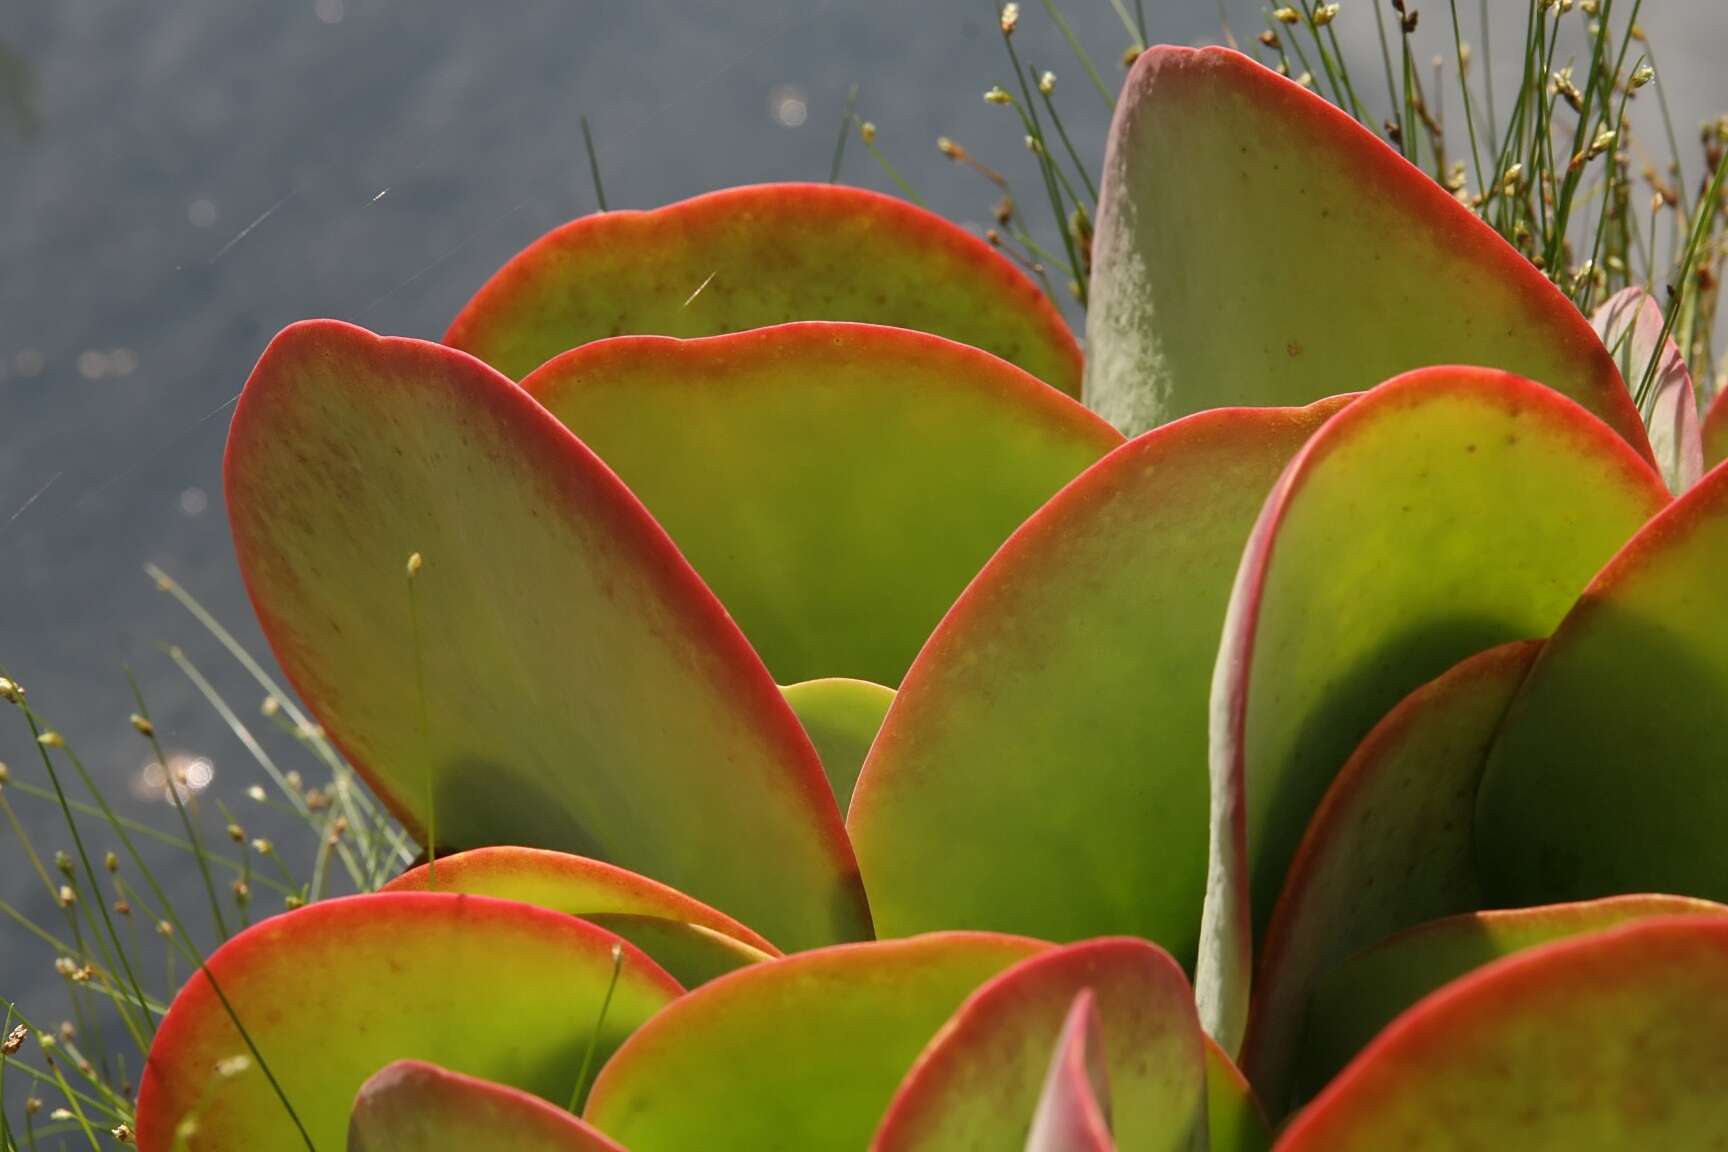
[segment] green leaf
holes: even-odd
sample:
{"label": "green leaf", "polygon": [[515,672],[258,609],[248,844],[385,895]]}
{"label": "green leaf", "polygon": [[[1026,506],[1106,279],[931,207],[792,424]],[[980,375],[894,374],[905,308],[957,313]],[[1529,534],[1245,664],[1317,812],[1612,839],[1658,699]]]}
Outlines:
{"label": "green leaf", "polygon": [[1021,938],[979,933],[943,933],[908,940],[829,947],[740,970],[692,992],[658,1016],[601,1071],[585,1114],[592,1123],[636,1152],[687,1152],[691,1149],[863,1148],[902,1078],[930,1037],[980,983],[1046,946]]}
{"label": "green leaf", "polygon": [[868,935],[868,916],[842,824],[816,755],[759,659],[665,534],[606,466],[515,385],[466,355],[426,342],[383,338],[331,320],[293,325],[269,346],[240,399],[229,441],[225,483],[236,548],[259,619],[292,683],[393,811],[423,839],[458,848],[503,842],[557,848],[611,861],[689,892],[791,948]]}
{"label": "green leaf", "polygon": [[1477,912],[1448,917],[1402,931],[1331,966],[1314,984],[1302,1040],[1302,1081],[1309,1095],[1329,1082],[1350,1059],[1399,1015],[1432,992],[1496,960],[1536,946],[1650,917],[1728,913],[1728,907],[1690,898],[1659,895],[1631,895],[1586,902],[1510,910]]}
{"label": "green leaf", "polygon": [[1471,657],[1409,695],[1381,720],[1338,773],[1308,826],[1273,911],[1256,968],[1242,1063],[1263,1098],[1280,1116],[1289,1109],[1294,1062],[1314,978],[1349,953],[1414,924],[1481,907],[1473,837],[1476,794],[1497,727],[1541,646],[1537,641],[1506,644]]}
{"label": "green leaf", "polygon": [[1721,611],[1724,573],[1728,573],[1728,469],[1717,468],[1643,529],[1597,577],[1556,632],[1514,703],[1495,745],[1478,800],[1478,853],[1489,903],[1502,907],[1583,899],[1614,892],[1665,891],[1728,901],[1728,857],[1722,850],[1722,832],[1728,813],[1728,774],[1723,773],[1721,751],[1728,743],[1728,620]]}
{"label": "green leaf", "polygon": [[1573,1152],[1706,1147],[1723,1132],[1722,1068],[1728,1064],[1728,918],[1693,916],[1647,920],[1537,948],[1483,968],[1427,998],[1382,1033],[1284,1133],[1279,1152],[1426,1152],[1467,1148],[1562,1149]]}
{"label": "green leaf", "polygon": [[781,690],[817,750],[842,811],[849,805],[857,776],[895,696],[894,690],[866,681],[842,678],[825,678],[785,686]]}
{"label": "green leaf", "polygon": [[1650,389],[1643,408],[1650,413],[1646,423],[1655,459],[1670,491],[1678,495],[1696,483],[1704,472],[1704,449],[1694,384],[1683,354],[1671,336],[1663,341],[1664,317],[1659,303],[1642,288],[1633,286],[1613,295],[1596,310],[1590,321],[1607,348],[1614,354],[1620,373],[1635,394],[1648,376]]}
{"label": "green leaf", "polygon": [[1212,703],[1212,865],[1197,982],[1203,1019],[1228,1049],[1240,1039],[1254,938],[1263,930],[1300,837],[1335,774],[1377,721],[1405,695],[1470,654],[1504,642],[1548,635],[1602,562],[1668,499],[1659,478],[1618,436],[1558,393],[1508,374],[1478,368],[1444,367],[1408,373],[1374,389],[1338,414],[1306,444],[1269,497],[1242,562],[1222,641]]}
{"label": "green leaf", "polygon": [[1208,1123],[1211,1152],[1266,1152],[1271,1146],[1271,1138],[1266,1116],[1248,1081],[1217,1042],[1207,1035],[1206,1044],[1208,1099]]}
{"label": "green leaf", "polygon": [[421,1061],[401,1060],[385,1066],[362,1085],[350,1119],[347,1152],[446,1152],[455,1148],[467,1152],[625,1152],[591,1126],[557,1106],[513,1088],[453,1072]]}
{"label": "green leaf", "polygon": [[848,818],[880,935],[901,935],[959,925],[1072,941],[1110,933],[1146,936],[1192,964],[1205,881],[1207,701],[1224,613],[1241,551],[1267,492],[1303,441],[1345,402],[1342,398],[1299,410],[1229,410],[1202,414],[1128,442],[1070,484],[1014,534],[949,612],[913,666],[865,766]]}
{"label": "green leaf", "polygon": [[[1093,992],[1083,988],[1076,996],[1061,1028],[1024,1147],[1027,1152],[1116,1152],[1109,1119],[1112,1104],[1107,1064]],[[954,1147],[934,1143],[933,1148]],[[1011,1147],[991,1144],[982,1147]]]}
{"label": "green leaf", "polygon": [[1160,46],[1140,54],[1127,80],[1107,146],[1095,241],[1087,330],[1086,402],[1130,434],[1199,410],[1232,404],[1291,405],[1369,387],[1398,373],[1437,363],[1482,364],[1518,373],[1558,389],[1600,416],[1649,459],[1648,437],[1610,357],[1575,308],[1546,278],[1470,211],[1330,102],[1233,51]]}
{"label": "green leaf", "polygon": [[[681,994],[681,987],[637,949],[583,920],[518,903],[473,896],[400,892],[323,901],[264,921],[224,943],[186,984],[161,1023],[144,1070],[137,1110],[143,1152],[195,1151],[300,1152],[305,1146],[265,1074],[275,1077],[312,1143],[329,1150],[342,1147],[352,1103],[363,1082],[390,1060],[414,1058],[489,1079],[562,1103],[574,1093],[588,1045],[603,1060],[631,1031]],[[176,1135],[188,1121],[196,1128],[183,1146]]]}
{"label": "green leaf", "polygon": [[614,211],[584,217],[550,232],[506,264],[453,321],[445,342],[476,355],[517,380],[559,353],[597,339],[624,334],[700,337],[805,319],[866,322],[931,332],[999,355],[1069,395],[1079,395],[1080,351],[1059,311],[1029,279],[981,240],[928,211],[877,193],[843,186],[795,183],[734,187],[650,211]]}
{"label": "green leaf", "polygon": [[[1089,996],[1098,1014],[1091,1028],[1099,1082],[1107,1085],[1109,1126],[1122,1147],[1143,1150],[1207,1148],[1207,1055],[1187,979],[1170,956],[1152,944],[1129,938],[1091,940],[1031,956],[978,988],[933,1039],[900,1086],[871,1147],[877,1152],[943,1152],[954,1149],[1010,1149],[1028,1145],[1035,1114],[1055,1120],[1052,1088],[1073,1090],[1082,1045],[1075,1034],[1077,997]],[[1076,1101],[1072,1091],[1062,1098],[1070,1108]]]}
{"label": "green leaf", "polygon": [[470,850],[411,870],[384,886],[383,891],[433,891],[463,893],[519,901],[590,920],[634,943],[686,987],[694,987],[730,970],[780,955],[771,943],[729,917],[669,887],[604,862],[542,849],[502,846]]}
{"label": "green leaf", "polygon": [[1084,408],[998,358],[923,333],[858,324],[792,324],[701,340],[633,337],[588,344],[531,373],[522,386],[601,457],[639,497],[726,606],[782,684],[840,675],[895,686],[942,614],[1011,531],[1073,477],[1121,442],[1120,435]]}

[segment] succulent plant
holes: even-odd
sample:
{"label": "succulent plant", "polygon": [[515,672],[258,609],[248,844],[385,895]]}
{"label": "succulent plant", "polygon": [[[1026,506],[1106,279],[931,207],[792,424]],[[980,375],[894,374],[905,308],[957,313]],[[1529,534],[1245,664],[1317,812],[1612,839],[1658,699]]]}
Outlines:
{"label": "succulent plant", "polygon": [[247,384],[230,431],[225,484],[242,573],[278,660],[309,708],[431,858],[376,893],[317,903],[264,921],[220,947],[174,1001],[147,1060],[137,1118],[142,1149],[567,1149],[1256,1149],[1281,1149],[1698,1147],[1728,1124],[1728,918],[1721,747],[1728,732],[1728,636],[1717,593],[1728,556],[1727,415],[1706,418],[1648,297],[1617,296],[1591,321],[1463,205],[1321,98],[1230,51],[1154,48],[1134,64],[1110,137],[1096,231],[1085,365],[1056,308],[986,243],[910,205],[846,187],[773,184],[580,220],[536,242],[484,287],[437,345],[314,320],[277,336]]}

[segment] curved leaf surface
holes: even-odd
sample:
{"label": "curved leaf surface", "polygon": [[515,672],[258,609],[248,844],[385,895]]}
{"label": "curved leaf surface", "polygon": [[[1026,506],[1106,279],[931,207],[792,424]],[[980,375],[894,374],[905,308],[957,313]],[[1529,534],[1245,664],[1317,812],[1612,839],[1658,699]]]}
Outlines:
{"label": "curved leaf surface", "polygon": [[1155,939],[1186,964],[1194,958],[1206,861],[1206,707],[1220,629],[1241,550],[1270,487],[1295,451],[1347,398],[1295,410],[1230,410],[1205,413],[1143,436],[1115,451],[1063,490],[1016,532],[966,590],[914,663],[862,774],[848,820],[880,934],[896,935],[961,925],[1072,941],[1115,932]]}
{"label": "curved leaf surface", "polygon": [[1704,472],[1704,448],[1695,387],[1684,357],[1672,337],[1662,342],[1663,310],[1643,288],[1634,286],[1623,290],[1604,302],[1591,317],[1591,324],[1616,360],[1620,372],[1634,398],[1648,376],[1650,389],[1644,407],[1649,413],[1647,425],[1654,458],[1671,492],[1678,494],[1693,486]]}
{"label": "curved leaf surface", "polygon": [[791,324],[695,341],[643,336],[591,342],[532,372],[522,386],[604,460],[639,497],[726,606],[781,683],[844,675],[895,686],[944,612],[1009,533],[1073,477],[1121,442],[1120,435],[1081,406],[994,356],[926,334],[863,324]]}
{"label": "curved leaf surface", "polygon": [[1212,1152],[1264,1152],[1271,1147],[1270,1129],[1264,1112],[1245,1076],[1214,1039],[1206,1036],[1209,1146]]}
{"label": "curved leaf surface", "polygon": [[[642,953],[612,934],[580,919],[509,901],[462,895],[398,892],[322,901],[260,923],[226,942],[186,984],[161,1022],[145,1066],[138,1103],[138,1141],[143,1152],[297,1151],[306,1146],[263,1073],[260,1056],[285,1093],[312,1144],[341,1148],[357,1090],[382,1065],[404,1057],[424,1060],[562,1102],[574,1092],[589,1039],[602,1059],[639,1025],[680,995],[682,988]],[[600,1010],[614,979],[614,948],[622,949],[616,985],[603,1021]],[[232,1022],[237,1018],[256,1047],[255,1053]],[[189,1121],[194,1129],[183,1145],[177,1136]]]}
{"label": "curved leaf surface", "polygon": [[1505,642],[1548,635],[1599,566],[1668,499],[1658,476],[1609,429],[1563,396],[1528,380],[1481,368],[1444,367],[1415,371],[1382,384],[1333,417],[1292,462],[1268,499],[1242,561],[1220,648],[1212,701],[1212,866],[1197,983],[1205,1021],[1227,1048],[1240,1039],[1254,937],[1263,929],[1305,826],[1340,767],[1377,721],[1407,693],[1477,651]]}
{"label": "curved leaf surface", "polygon": [[[1089,989],[1083,989],[1074,999],[1059,1034],[1024,1147],[1027,1152],[1116,1152],[1109,1121],[1111,1101],[1108,1069],[1094,997]],[[986,1147],[1012,1147],[992,1144]],[[930,1147],[953,1147],[937,1144]]]}
{"label": "curved leaf surface", "polygon": [[1583,899],[1616,892],[1668,891],[1728,901],[1728,856],[1722,852],[1722,827],[1728,812],[1728,777],[1721,769],[1720,750],[1728,745],[1728,622],[1721,610],[1724,573],[1728,571],[1728,469],[1719,467],[1645,527],[1595,579],[1556,632],[1512,707],[1491,756],[1479,800],[1478,851],[1490,904],[1509,906]]}
{"label": "curved leaf surface", "polygon": [[843,678],[825,678],[784,686],[781,690],[817,750],[842,812],[849,806],[856,779],[896,694],[894,690],[866,681]]}
{"label": "curved leaf surface", "polygon": [[930,1037],[980,983],[1046,946],[1028,939],[980,933],[945,933],[908,940],[827,947],[737,971],[696,990],[662,1013],[601,1071],[584,1114],[595,1125],[636,1152],[681,1152],[693,1148],[860,1148],[866,1145],[901,1079]]}
{"label": "curved leaf surface", "polygon": [[382,891],[431,891],[464,893],[520,901],[590,920],[634,943],[688,988],[724,972],[780,954],[773,945],[742,924],[672,888],[604,862],[542,849],[499,846],[469,850],[408,871],[385,885]]}
{"label": "curved leaf surface", "polygon": [[347,1152],[445,1152],[451,1148],[469,1152],[625,1152],[620,1146],[559,1106],[513,1088],[453,1072],[422,1061],[402,1060],[387,1065],[363,1084],[350,1117]]}
{"label": "curved leaf surface", "polygon": [[[271,646],[295,687],[388,805],[412,830],[457,848],[504,842],[564,849],[606,859],[681,888],[795,948],[868,934],[868,920],[845,832],[814,751],[750,646],[659,527],[605,465],[515,385],[470,357],[435,344],[385,338],[329,320],[289,327],[267,349],[240,399],[227,447],[226,493],[241,570]],[[411,554],[423,557],[418,575],[404,575]]]}
{"label": "curved leaf surface", "polygon": [[1159,46],[1141,53],[1128,77],[1107,144],[1093,257],[1087,328],[1087,403],[1131,434],[1202,409],[1238,404],[1291,405],[1367,388],[1403,371],[1442,363],[1485,364],[1543,382],[1595,412],[1649,459],[1648,438],[1610,357],[1572,304],[1524,258],[1443,189],[1328,101],[1233,51]]}
{"label": "curved leaf surface", "polygon": [[1334,964],[1315,982],[1302,1042],[1301,1081],[1309,1096],[1329,1082],[1346,1063],[1393,1020],[1430,993],[1498,959],[1532,947],[1650,917],[1726,914],[1728,907],[1685,897],[1658,895],[1630,895],[1585,902],[1520,909],[1477,912],[1448,917],[1401,931]]}
{"label": "curved leaf surface", "polygon": [[933,213],[880,193],[836,185],[788,183],[730,188],[653,210],[604,212],[579,219],[548,233],[506,264],[459,314],[444,339],[518,379],[562,352],[594,340],[626,334],[701,337],[801,320],[868,322],[930,332],[989,351],[1070,395],[1079,395],[1081,353],[1062,316],[1035,284],[987,244]]}
{"label": "curved leaf surface", "polygon": [[1029,957],[978,988],[937,1034],[904,1079],[871,1146],[879,1152],[986,1150],[1023,1147],[1037,1142],[1040,1117],[1053,1124],[1077,1118],[1081,1039],[1075,1007],[1084,996],[1097,1011],[1088,1042],[1098,1085],[1108,1084],[1106,1114],[1118,1143],[1131,1150],[1207,1148],[1207,1055],[1187,979],[1168,954],[1146,941],[1118,938],[1088,941]]}
{"label": "curved leaf surface", "polygon": [[1537,641],[1506,644],[1471,657],[1406,697],[1374,728],[1338,774],[1310,822],[1271,917],[1256,969],[1242,1063],[1261,1095],[1281,1116],[1287,1109],[1297,1045],[1308,1012],[1310,982],[1344,956],[1411,925],[1480,907],[1473,837],[1476,794],[1497,727],[1541,646]]}
{"label": "curved leaf surface", "polygon": [[1279,1152],[1364,1152],[1394,1148],[1413,1152],[1465,1148],[1530,1148],[1588,1150],[1703,1147],[1720,1137],[1725,1116],[1722,1086],[1728,1073],[1728,920],[1711,916],[1650,920],[1541,947],[1497,962],[1433,994],[1393,1023],[1285,1130]]}

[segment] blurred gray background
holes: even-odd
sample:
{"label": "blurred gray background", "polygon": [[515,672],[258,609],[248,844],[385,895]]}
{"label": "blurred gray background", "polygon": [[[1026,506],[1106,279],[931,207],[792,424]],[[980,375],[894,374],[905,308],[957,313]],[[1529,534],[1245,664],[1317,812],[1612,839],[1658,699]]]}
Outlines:
{"label": "blurred gray background", "polygon": [[[827,178],[848,88],[858,85],[857,112],[928,206],[975,227],[988,219],[993,190],[940,156],[934,140],[946,134],[1035,188],[1014,116],[979,95],[1011,77],[987,0],[59,0],[0,0],[0,660],[130,812],[166,825],[173,813],[136,784],[150,757],[125,720],[133,706],[121,666],[137,670],[169,751],[208,763],[211,794],[238,806],[260,774],[225,725],[160,651],[179,642],[248,718],[256,715],[259,691],[142,572],[153,561],[191,589],[260,656],[269,659],[237,578],[221,496],[220,459],[230,404],[267,338],[291,320],[329,314],[389,333],[435,338],[465,299],[509,255],[546,229],[596,207],[577,117],[589,116],[611,207],[649,207],[733,183]],[[1697,122],[1728,105],[1728,21],[1718,0],[1651,0],[1643,10],[1695,179]],[[1036,0],[1030,0],[1017,41],[1026,61],[1059,74],[1058,97],[1076,144],[1095,165],[1109,114]],[[0,993],[61,1014],[49,951],[0,918]],[[1109,0],[1065,0],[1064,11],[1114,87],[1128,36]],[[1191,44],[1221,38],[1215,0],[1144,0],[1151,40]],[[1346,0],[1339,23],[1376,114],[1384,101],[1367,0]],[[45,921],[58,916],[0,826],[0,898]],[[18,778],[43,779],[20,716],[0,708],[0,757]],[[44,852],[70,846],[53,808],[13,795]],[[892,192],[894,186],[853,137],[841,178]],[[1517,45],[1524,5],[1497,0],[1496,47]],[[1426,3],[1426,51],[1450,51],[1444,4]],[[1243,40],[1261,28],[1259,4],[1231,2],[1228,13]],[[279,740],[286,766],[312,766]]]}

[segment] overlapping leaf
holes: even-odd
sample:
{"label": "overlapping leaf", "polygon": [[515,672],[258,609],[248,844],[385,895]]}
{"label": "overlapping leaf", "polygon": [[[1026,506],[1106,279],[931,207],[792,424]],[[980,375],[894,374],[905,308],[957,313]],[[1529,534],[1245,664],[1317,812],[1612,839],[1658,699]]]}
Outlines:
{"label": "overlapping leaf", "polygon": [[[489,1079],[562,1103],[576,1092],[584,1053],[591,1042],[602,1060],[632,1031],[683,992],[680,986],[643,954],[611,933],[573,917],[508,901],[472,896],[402,892],[322,901],[266,921],[229,940],[184,987],[161,1024],[144,1070],[138,1105],[138,1140],[143,1152],[295,1152],[307,1146],[341,1148],[355,1094],[370,1075],[392,1060],[413,1058]],[[291,1118],[270,1080],[293,1107]]]}
{"label": "overlapping leaf", "polygon": [[1302,1040],[1301,1074],[1306,1096],[1322,1087],[1383,1028],[1424,997],[1498,959],[1537,946],[1647,918],[1728,914],[1728,907],[1692,898],[1658,895],[1630,895],[1569,904],[1470,913],[1448,917],[1401,931],[1336,963],[1313,984]]}
{"label": "overlapping leaf", "polygon": [[1122,938],[1090,941],[1031,956],[975,991],[924,1051],[901,1085],[872,1146],[878,1152],[902,1152],[1031,1147],[1039,1145],[1041,1122],[1050,1130],[1082,1131],[1090,1118],[1084,1106],[1107,1096],[1102,1112],[1121,1147],[1146,1151],[1207,1149],[1207,1054],[1186,978],[1168,954],[1144,941]]}
{"label": "overlapping leaf", "polygon": [[1602,304],[1592,316],[1592,323],[1606,347],[1610,349],[1635,400],[1642,393],[1653,456],[1671,491],[1678,494],[1695,484],[1704,472],[1704,449],[1695,389],[1685,358],[1671,336],[1663,340],[1664,316],[1658,303],[1640,287],[1625,288]]}
{"label": "overlapping leaf", "polygon": [[1212,867],[1197,984],[1204,1020],[1228,1048],[1240,1039],[1254,936],[1267,920],[1302,832],[1337,771],[1374,724],[1404,695],[1465,657],[1492,645],[1549,634],[1602,563],[1668,499],[1658,476],[1613,432],[1557,392],[1487,368],[1445,367],[1416,371],[1382,384],[1333,417],[1293,461],[1268,499],[1242,562],[1218,658],[1212,708]]}
{"label": "overlapping leaf", "polygon": [[[241,397],[228,444],[227,496],[241,568],[274,652],[303,697],[388,804],[417,833],[453,847],[511,843],[557,848],[615,862],[691,893],[792,948],[867,935],[869,925],[849,846],[817,757],[757,656],[665,535],[606,466],[515,385],[470,357],[437,345],[380,337],[327,320],[291,326],[269,347]],[[405,573],[411,554],[424,566]]]}
{"label": "overlapping leaf", "polygon": [[588,344],[532,372],[522,385],[603,459],[643,502],[730,611],[780,683],[844,675],[894,687],[946,609],[1009,533],[1068,481],[1122,441],[1117,432],[1079,405],[998,358],[927,334],[874,326],[823,323],[787,325],[701,340],[634,337]]}
{"label": "overlapping leaf", "polygon": [[1728,469],[1718,467],[1642,530],[1595,579],[1555,633],[1507,716],[1483,780],[1478,817],[1479,853],[1490,904],[1508,906],[1586,899],[1614,892],[1665,891],[1728,901],[1728,857],[1722,850],[1723,813],[1728,812],[1728,774],[1722,772],[1720,750],[1728,746],[1728,618],[1722,611],[1723,574],[1728,571]]}
{"label": "overlapping leaf", "polygon": [[590,920],[634,943],[686,987],[694,987],[724,972],[779,955],[773,945],[739,922],[667,886],[603,862],[546,850],[500,845],[441,858],[403,874],[385,886],[383,891],[432,891],[470,894],[519,901]]}
{"label": "overlapping leaf", "polygon": [[1536,948],[1490,965],[1428,997],[1379,1036],[1284,1133],[1279,1152],[1421,1152],[1467,1148],[1537,1148],[1579,1150],[1706,1147],[1720,1138],[1728,1112],[1722,1088],[1728,1077],[1728,917],[1694,916],[1649,920]]}
{"label": "overlapping leaf", "polygon": [[651,211],[617,211],[581,218],[543,237],[507,263],[455,319],[445,339],[517,379],[566,350],[594,340],[627,334],[704,337],[804,319],[867,322],[931,332],[999,355],[1071,396],[1079,393],[1080,352],[1063,318],[1033,282],[985,243],[942,218],[896,199],[857,188],[815,184],[768,184],[722,190]]}
{"label": "overlapping leaf", "polygon": [[1492,365],[1543,382],[1595,412],[1648,458],[1647,435],[1607,352],[1569,301],[1532,265],[1445,190],[1328,101],[1233,51],[1159,46],[1142,53],[1130,73],[1112,125],[1102,180],[1087,325],[1087,402],[1130,434],[1206,408],[1237,404],[1290,405],[1369,387],[1406,370],[1443,363]]}
{"label": "overlapping leaf", "polygon": [[1497,726],[1541,646],[1536,642],[1514,642],[1471,657],[1405,698],[1372,731],[1339,772],[1309,824],[1273,912],[1256,967],[1242,1063],[1269,1107],[1284,1112],[1313,979],[1346,955],[1410,925],[1481,906],[1473,833],[1477,791]]}
{"label": "overlapping leaf", "polygon": [[559,1106],[515,1089],[449,1071],[421,1061],[405,1060],[389,1064],[368,1080],[359,1092],[350,1120],[347,1152],[512,1152],[625,1152],[617,1144]]}
{"label": "overlapping leaf", "polygon": [[585,1115],[589,1121],[636,1152],[686,1152],[690,1149],[859,1148],[866,1146],[897,1085],[924,1045],[974,988],[1007,967],[1046,947],[1028,939],[981,933],[946,933],[899,941],[829,947],[740,970],[691,992],[658,1016],[612,1059],[596,1081]]}
{"label": "overlapping leaf", "polygon": [[848,817],[880,933],[894,935],[958,926],[1014,931],[1061,941],[1122,932],[1156,940],[1187,964],[1194,955],[1205,872],[1207,699],[1226,602],[1242,548],[1267,491],[1304,440],[1347,401],[1339,398],[1301,410],[1231,410],[1203,414],[1143,436],[1115,451],[1063,490],[1017,532],[972,583],[919,655],[871,753]]}

